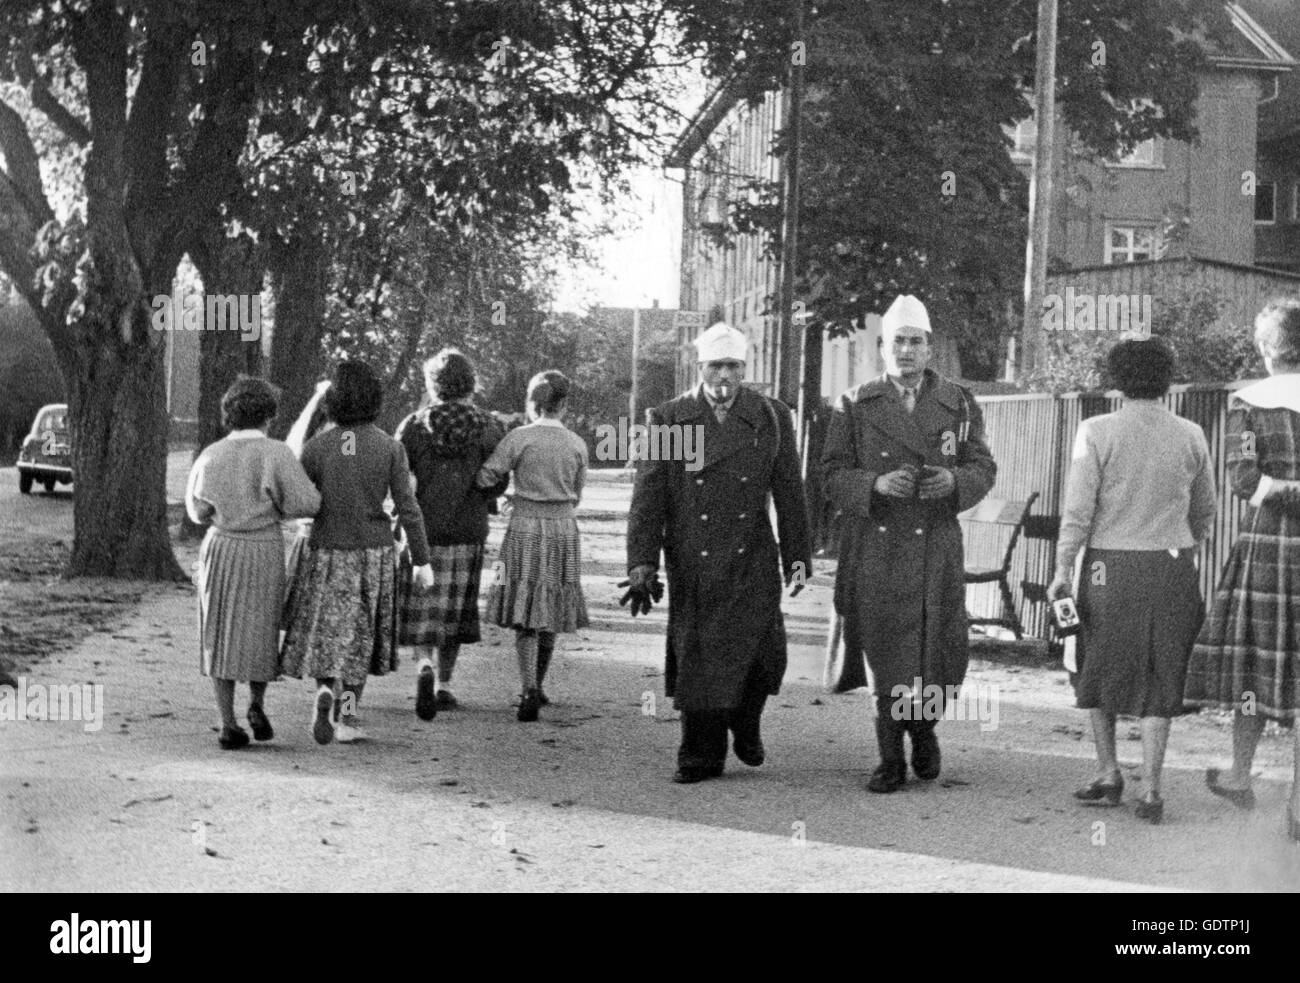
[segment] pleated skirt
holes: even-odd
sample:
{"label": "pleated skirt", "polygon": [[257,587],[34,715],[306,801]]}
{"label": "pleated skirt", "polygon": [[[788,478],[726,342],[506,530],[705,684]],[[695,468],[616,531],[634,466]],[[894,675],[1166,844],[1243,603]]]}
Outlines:
{"label": "pleated skirt", "polygon": [[488,595],[486,616],[500,627],[568,633],[590,625],[581,583],[580,535],[572,507],[555,503],[533,503],[517,499],[497,560],[493,565],[492,580]]}
{"label": "pleated skirt", "polygon": [[1149,551],[1088,549],[1085,554],[1078,605],[1081,622],[1078,650],[1081,663],[1076,687],[1077,707],[1136,717],[1173,717],[1184,713],[1183,692],[1191,650],[1205,614],[1191,549],[1183,549],[1174,557],[1166,550]]}
{"label": "pleated skirt", "polygon": [[200,546],[196,583],[198,587],[198,624],[201,654],[200,671],[205,676],[242,682],[270,682],[278,676],[279,635],[282,597],[285,589],[284,545],[279,526],[249,534],[230,534],[211,527]]}

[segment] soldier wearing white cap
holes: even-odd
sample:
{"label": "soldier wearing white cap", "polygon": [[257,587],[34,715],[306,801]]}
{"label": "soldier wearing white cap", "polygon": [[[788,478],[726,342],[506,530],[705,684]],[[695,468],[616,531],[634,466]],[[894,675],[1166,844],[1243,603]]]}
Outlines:
{"label": "soldier wearing white cap", "polygon": [[985,441],[982,413],[969,391],[930,370],[932,328],[924,304],[912,295],[897,297],[883,317],[882,332],[887,373],[840,396],[831,419],[822,459],[826,495],[845,518],[835,591],[835,611],[844,618],[845,670],[844,688],[861,684],[861,652],[872,671],[877,702],[876,731],[882,760],[867,785],[872,792],[894,792],[905,784],[904,733],[911,736],[913,772],[924,780],[940,774],[940,750],[934,730],[948,686],[961,686],[968,660],[962,533],[956,515],[980,502],[993,485],[997,468]]}
{"label": "soldier wearing white cap", "polygon": [[[669,599],[665,691],[681,712],[682,736],[674,782],[691,783],[723,775],[729,731],[737,758],[752,767],[766,759],[759,726],[766,697],[778,693],[786,665],[786,638],[781,610],[782,578],[797,594],[811,571],[809,527],[792,417],[787,406],[742,385],[749,347],[745,334],[720,321],[696,340],[702,382],[696,388],[647,412],[649,426],[692,427],[703,442],[703,457],[692,470],[684,460],[640,460],[629,517],[627,559],[634,613],[649,609],[662,553],[666,566]],[[775,506],[780,546],[769,522],[769,497]]]}

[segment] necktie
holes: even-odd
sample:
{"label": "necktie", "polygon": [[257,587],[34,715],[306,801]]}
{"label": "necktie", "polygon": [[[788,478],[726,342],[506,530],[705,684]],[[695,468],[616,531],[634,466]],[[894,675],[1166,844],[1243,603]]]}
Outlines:
{"label": "necktie", "polygon": [[724,423],[728,412],[727,408],[723,403],[714,404],[714,410],[715,416],[719,424]]}
{"label": "necktie", "polygon": [[903,393],[903,400],[906,411],[910,414],[914,411],[916,403],[916,389],[912,387],[906,387]]}

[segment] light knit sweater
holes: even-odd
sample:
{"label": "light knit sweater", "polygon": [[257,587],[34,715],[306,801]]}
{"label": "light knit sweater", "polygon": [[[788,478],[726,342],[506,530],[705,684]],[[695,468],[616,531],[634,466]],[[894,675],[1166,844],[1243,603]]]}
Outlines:
{"label": "light knit sweater", "polygon": [[1128,400],[1118,411],[1081,421],[1076,437],[1063,505],[1056,561],[1057,574],[1071,575],[1077,553],[1085,547],[1114,550],[1152,551],[1190,548],[1209,535],[1216,510],[1216,493],[1208,444],[1201,428],[1151,400]]}

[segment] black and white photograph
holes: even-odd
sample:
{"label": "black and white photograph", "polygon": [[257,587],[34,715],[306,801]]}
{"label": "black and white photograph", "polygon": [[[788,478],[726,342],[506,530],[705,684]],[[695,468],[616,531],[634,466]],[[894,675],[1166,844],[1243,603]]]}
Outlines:
{"label": "black and white photograph", "polygon": [[[891,894],[876,910],[916,942],[932,895],[995,894],[973,918],[1006,917],[1033,933],[1085,915],[1020,896],[1122,894],[1070,941],[1069,964],[1239,967],[1291,945],[1252,916],[1245,897],[1300,889],[1300,0],[0,0],[0,892],[30,896],[33,931],[4,930],[17,955],[164,965],[185,940],[156,917],[228,923],[241,894]],[[334,901],[305,899],[256,916],[315,930]]]}

